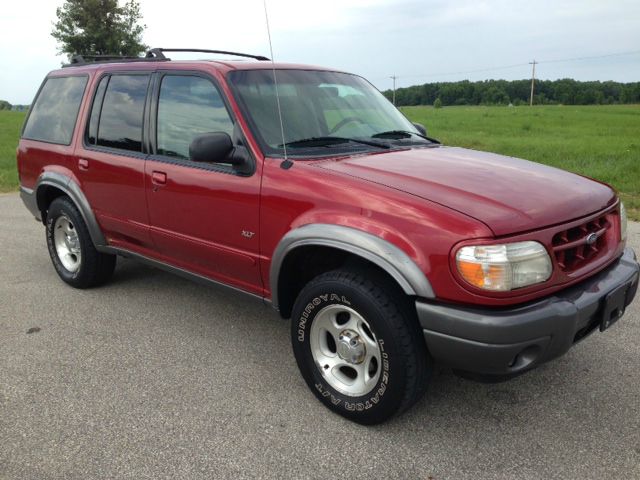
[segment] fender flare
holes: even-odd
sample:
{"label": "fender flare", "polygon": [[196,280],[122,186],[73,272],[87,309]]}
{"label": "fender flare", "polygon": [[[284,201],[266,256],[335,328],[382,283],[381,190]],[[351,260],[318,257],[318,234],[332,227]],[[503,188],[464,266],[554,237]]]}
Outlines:
{"label": "fender flare", "polygon": [[270,268],[270,281],[272,306],[279,311],[279,282],[282,264],[289,253],[298,247],[315,245],[336,248],[359,256],[375,264],[389,274],[399,285],[406,294],[427,298],[435,298],[432,287],[425,275],[415,262],[403,251],[386,240],[366,232],[349,227],[329,224],[308,224],[290,231],[283,237],[277,246],[272,257]]}
{"label": "fender flare", "polygon": [[106,247],[107,243],[91,207],[86,197],[83,193],[79,185],[71,178],[63,174],[56,172],[46,171],[41,174],[36,183],[34,190],[38,209],[43,212],[44,208],[42,204],[41,187],[46,186],[50,186],[60,190],[70,197],[78,208],[89,231],[92,240],[96,248]]}

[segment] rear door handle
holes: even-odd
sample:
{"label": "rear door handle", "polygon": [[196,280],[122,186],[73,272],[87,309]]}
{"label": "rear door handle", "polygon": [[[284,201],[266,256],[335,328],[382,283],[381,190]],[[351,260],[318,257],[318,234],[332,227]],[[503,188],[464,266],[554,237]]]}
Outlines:
{"label": "rear door handle", "polygon": [[82,159],[82,158],[78,160],[78,165],[79,169],[85,171],[89,169],[89,161],[86,159]]}
{"label": "rear door handle", "polygon": [[152,171],[152,175],[151,180],[152,180],[152,184],[156,186],[162,186],[166,185],[167,177],[165,172],[156,171]]}

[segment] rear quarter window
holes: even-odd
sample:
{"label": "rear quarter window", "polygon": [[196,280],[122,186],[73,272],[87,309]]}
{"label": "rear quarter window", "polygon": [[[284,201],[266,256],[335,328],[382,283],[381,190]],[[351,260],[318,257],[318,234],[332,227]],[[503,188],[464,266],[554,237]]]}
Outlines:
{"label": "rear quarter window", "polygon": [[28,116],[23,132],[22,138],[58,144],[70,145],[80,106],[88,79],[88,76],[68,76],[66,77],[48,77],[39,92]]}

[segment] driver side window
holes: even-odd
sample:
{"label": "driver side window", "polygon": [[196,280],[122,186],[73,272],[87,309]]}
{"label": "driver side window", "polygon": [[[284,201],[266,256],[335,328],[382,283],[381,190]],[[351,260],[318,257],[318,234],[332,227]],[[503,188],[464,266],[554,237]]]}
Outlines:
{"label": "driver side window", "polygon": [[184,159],[189,159],[189,145],[196,136],[204,133],[223,132],[232,135],[233,131],[233,122],[217,89],[212,82],[203,77],[183,75],[165,75],[162,79],[159,98],[157,117],[157,154]]}

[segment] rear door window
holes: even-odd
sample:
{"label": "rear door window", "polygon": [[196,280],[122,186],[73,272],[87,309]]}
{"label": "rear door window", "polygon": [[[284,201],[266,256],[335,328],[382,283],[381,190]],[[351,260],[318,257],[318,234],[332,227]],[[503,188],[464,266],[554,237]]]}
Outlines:
{"label": "rear door window", "polygon": [[22,138],[57,144],[69,145],[71,142],[80,106],[88,79],[88,76],[69,76],[65,77],[50,77],[44,83],[31,109],[23,131]]}
{"label": "rear door window", "polygon": [[[101,108],[99,117],[92,111],[90,119],[89,132],[90,142],[93,133],[96,145],[130,151],[142,152],[142,128],[146,96],[150,75],[138,75],[114,74],[109,79],[102,102],[94,101],[93,109]],[[97,128],[92,124],[99,118]],[[98,87],[99,91],[102,86],[104,81]]]}

